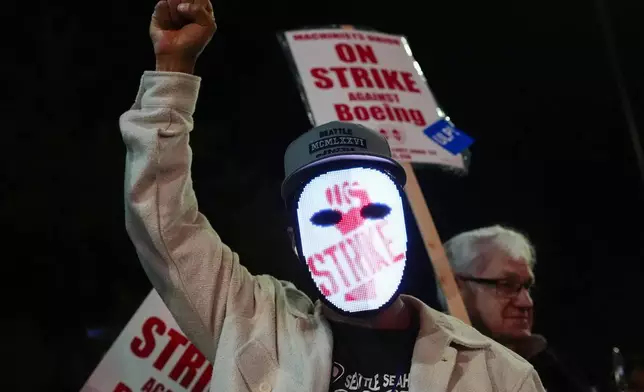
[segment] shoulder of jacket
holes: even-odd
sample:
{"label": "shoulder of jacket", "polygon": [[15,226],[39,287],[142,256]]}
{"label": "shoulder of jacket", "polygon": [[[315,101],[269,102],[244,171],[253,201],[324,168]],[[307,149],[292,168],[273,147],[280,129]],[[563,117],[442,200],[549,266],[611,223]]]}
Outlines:
{"label": "shoulder of jacket", "polygon": [[486,362],[491,376],[494,380],[495,384],[501,387],[500,390],[511,391],[519,390],[526,380],[536,376],[536,372],[532,364],[518,354],[494,340],[490,339],[491,343],[486,353]]}
{"label": "shoulder of jacket", "polygon": [[486,336],[471,326],[466,324],[458,318],[433,310],[432,311],[441,314],[436,317],[436,322],[444,328],[446,328],[451,335],[453,343],[469,348],[486,350],[488,356],[491,360],[504,366],[508,366],[517,371],[521,370],[528,371],[533,370],[533,366],[525,359],[518,354],[492,339]]}
{"label": "shoulder of jacket", "polygon": [[315,306],[311,299],[302,291],[297,288],[292,282],[281,280],[269,275],[260,275],[256,277],[260,286],[269,288],[278,308],[282,308],[298,318],[307,318],[314,313]]}

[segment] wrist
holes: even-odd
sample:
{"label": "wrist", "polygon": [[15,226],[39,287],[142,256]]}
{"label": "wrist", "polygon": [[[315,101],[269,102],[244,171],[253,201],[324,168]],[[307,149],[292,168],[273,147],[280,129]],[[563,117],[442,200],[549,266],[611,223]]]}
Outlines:
{"label": "wrist", "polygon": [[188,74],[194,74],[195,61],[187,60],[174,57],[156,57],[156,71],[169,72],[176,72]]}

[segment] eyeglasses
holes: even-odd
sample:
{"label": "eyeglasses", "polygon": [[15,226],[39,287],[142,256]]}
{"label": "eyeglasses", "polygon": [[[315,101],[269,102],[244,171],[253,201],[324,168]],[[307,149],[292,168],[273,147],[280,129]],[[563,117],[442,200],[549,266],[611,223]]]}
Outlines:
{"label": "eyeglasses", "polygon": [[528,293],[532,292],[535,288],[535,283],[532,281],[527,281],[522,283],[514,280],[502,279],[492,279],[480,278],[465,276],[459,276],[458,278],[462,280],[495,287],[496,289],[497,295],[509,298],[515,297],[524,289],[528,291]]}

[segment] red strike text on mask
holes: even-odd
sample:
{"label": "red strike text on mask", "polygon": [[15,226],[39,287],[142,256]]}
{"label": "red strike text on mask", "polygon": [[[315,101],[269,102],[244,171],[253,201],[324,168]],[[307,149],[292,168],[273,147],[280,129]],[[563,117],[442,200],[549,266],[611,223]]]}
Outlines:
{"label": "red strike text on mask", "polygon": [[[329,246],[321,252],[313,254],[307,258],[307,264],[322,293],[326,297],[335,295],[342,289],[347,292],[363,283],[368,281],[377,273],[395,263],[402,261],[405,257],[404,253],[394,255],[391,250],[392,240],[383,234],[383,229],[388,222],[384,220],[365,230],[357,231],[349,234],[339,243]],[[387,251],[386,255],[379,254],[377,244],[382,244]]]}
{"label": "red strike text on mask", "polygon": [[[153,360],[152,366],[160,372],[169,372],[167,376],[191,392],[203,392],[210,382],[212,375],[212,367],[205,357],[185,336],[175,329],[168,327],[164,321],[157,317],[152,316],[146,319],[141,328],[141,336],[134,337],[130,345],[131,352],[139,358]],[[151,377],[140,390],[152,392],[172,392],[166,388]],[[182,354],[173,366],[167,366],[174,353]],[[114,391],[128,392],[130,388],[121,382]],[[158,344],[162,344],[168,337],[169,339],[158,355],[153,355]]]}

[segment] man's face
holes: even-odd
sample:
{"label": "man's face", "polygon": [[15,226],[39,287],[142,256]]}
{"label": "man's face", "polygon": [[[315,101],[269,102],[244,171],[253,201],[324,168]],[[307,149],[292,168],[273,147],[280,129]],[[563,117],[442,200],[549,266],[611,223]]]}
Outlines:
{"label": "man's face", "polygon": [[477,278],[498,280],[498,285],[482,284],[469,281],[459,281],[466,308],[476,327],[488,334],[493,338],[500,341],[509,340],[530,336],[533,323],[533,302],[528,290],[522,288],[517,292],[511,289],[520,285],[528,284],[534,282],[534,276],[527,261],[523,258],[512,258],[506,251],[494,246],[485,251],[468,275]]}
{"label": "man's face", "polygon": [[297,201],[297,216],[302,259],[306,262],[310,274],[321,294],[332,306],[344,312],[357,312],[377,310],[388,303],[397,294],[403,275],[406,259],[407,241],[402,199],[398,187],[388,175],[376,169],[360,167],[329,171],[313,178],[303,189]]}

